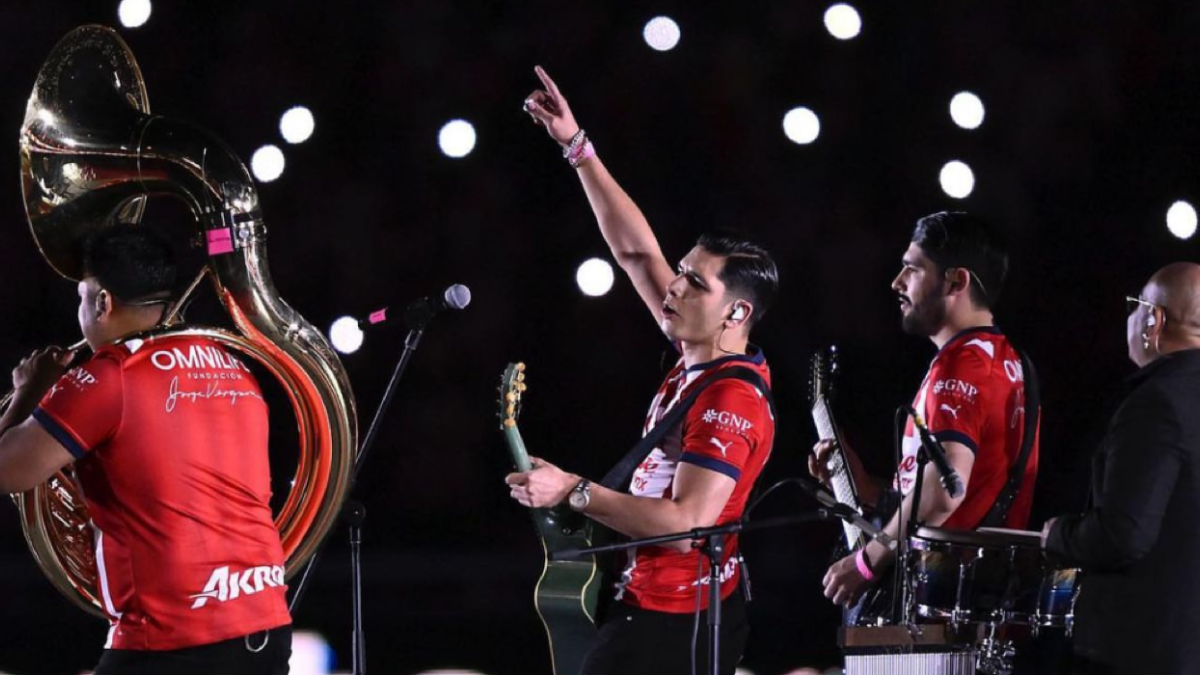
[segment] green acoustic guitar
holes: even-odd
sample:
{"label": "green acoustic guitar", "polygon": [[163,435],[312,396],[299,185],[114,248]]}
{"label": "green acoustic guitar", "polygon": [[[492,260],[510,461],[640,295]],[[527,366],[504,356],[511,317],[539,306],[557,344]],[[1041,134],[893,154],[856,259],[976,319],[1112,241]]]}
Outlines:
{"label": "green acoustic guitar", "polygon": [[[561,561],[550,560],[549,554],[561,550],[591,546],[604,528],[563,506],[531,509],[534,524],[547,556],[543,572],[535,590],[535,606],[547,631],[554,675],[577,675],[596,638],[596,619],[601,590],[604,585],[602,570],[593,556]],[[508,364],[503,374],[500,390],[500,409],[501,427],[518,472],[531,470],[531,463],[516,422],[521,408],[521,397],[526,388],[524,363]]]}

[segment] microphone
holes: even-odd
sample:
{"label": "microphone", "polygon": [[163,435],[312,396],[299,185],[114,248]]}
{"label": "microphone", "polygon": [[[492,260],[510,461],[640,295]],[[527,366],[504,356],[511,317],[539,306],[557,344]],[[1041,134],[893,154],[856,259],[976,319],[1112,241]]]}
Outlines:
{"label": "microphone", "polygon": [[[423,327],[433,316],[448,309],[459,310],[463,309],[471,302],[471,291],[467,286],[460,284],[454,284],[446,289],[440,297],[432,296],[421,298],[409,304],[405,310],[404,317],[405,322],[411,327]],[[360,329],[373,327],[393,320],[387,314],[389,308],[385,307],[370,313],[366,318],[357,320]]]}
{"label": "microphone", "polygon": [[817,483],[804,478],[800,478],[796,480],[806,492],[824,506],[835,516],[849,523],[871,538],[886,546],[889,550],[894,551],[897,546],[896,540],[866,519],[857,511],[847,504],[837,501],[836,497]]}
{"label": "microphone", "polygon": [[947,459],[945,450],[941,444],[931,433],[920,416],[911,406],[905,405],[905,409],[912,419],[921,439],[922,444],[941,476],[940,482],[951,498],[956,498],[966,492],[962,479]]}

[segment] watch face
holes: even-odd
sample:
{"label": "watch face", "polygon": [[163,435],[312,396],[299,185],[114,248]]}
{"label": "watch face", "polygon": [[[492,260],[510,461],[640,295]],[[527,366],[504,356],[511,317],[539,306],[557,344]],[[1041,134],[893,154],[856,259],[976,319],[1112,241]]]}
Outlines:
{"label": "watch face", "polygon": [[581,510],[587,506],[588,502],[588,495],[580,491],[574,491],[570,494],[569,501],[569,506],[575,510]]}

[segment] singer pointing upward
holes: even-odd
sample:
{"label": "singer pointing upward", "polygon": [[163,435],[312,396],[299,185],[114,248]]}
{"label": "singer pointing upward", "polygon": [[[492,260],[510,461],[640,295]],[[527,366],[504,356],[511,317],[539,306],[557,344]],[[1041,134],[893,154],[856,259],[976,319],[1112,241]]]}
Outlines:
{"label": "singer pointing upward", "polygon": [[[941,476],[932,462],[925,469],[917,519],[928,525],[971,530],[982,525],[1025,528],[1029,517],[1037,465],[1036,432],[1015,500],[1003,519],[988,516],[1004,487],[1011,467],[1019,458],[1025,430],[1025,384],[1021,356],[995,325],[992,312],[1007,274],[1007,256],[986,224],[970,214],[941,212],[919,219],[892,288],[898,296],[904,332],[929,338],[939,349],[912,405],[944,452],[967,489],[953,499],[939,481]],[[857,601],[873,578],[892,564],[895,553],[874,540],[861,550],[833,564],[824,578],[826,598],[847,606]],[[910,514],[921,436],[910,418],[903,439],[903,459],[898,471],[902,507],[883,529],[895,538]],[[848,447],[844,449],[865,503],[876,503],[883,487],[864,473],[856,455]],[[833,445],[825,440],[817,445],[809,461],[810,472],[824,480],[828,475],[825,464]]]}
{"label": "singer pointing upward", "polygon": [[[603,166],[586,134],[577,125],[562,93],[541,68],[535,69],[545,88],[530,94],[525,109],[563,149],[564,156],[575,169],[607,243],[661,329],[682,355],[654,397],[643,431],[649,437],[667,431],[630,475],[606,479],[610,487],[594,484],[542,460],[534,460],[534,470],[507,476],[513,498],[525,506],[544,507],[567,501],[572,508],[617,531],[636,538],[673,533],[737,520],[769,455],[774,435],[774,421],[769,408],[769,374],[763,353],[749,341],[750,332],[775,297],[778,282],[775,264],[765,250],[739,237],[704,235],[673,271],[644,215]],[[707,672],[705,639],[697,641],[697,671],[692,671],[693,611],[708,604],[703,581],[696,573],[700,554],[685,541],[671,546],[640,547],[629,555],[612,607],[603,618],[597,644],[585,661],[584,674],[665,675]],[[721,576],[722,614],[721,672],[732,674],[744,648],[747,630],[741,593],[736,539],[730,538]],[[690,408],[677,407],[682,399],[703,388]],[[736,369],[751,380],[715,378]],[[679,422],[668,426],[663,418],[687,410]]]}

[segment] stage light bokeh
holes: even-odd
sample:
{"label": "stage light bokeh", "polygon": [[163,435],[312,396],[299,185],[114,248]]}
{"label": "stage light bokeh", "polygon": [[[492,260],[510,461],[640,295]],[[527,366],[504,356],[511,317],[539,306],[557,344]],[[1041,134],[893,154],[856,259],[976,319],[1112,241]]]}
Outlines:
{"label": "stage light bokeh", "polygon": [[985,108],[980,98],[974,93],[964,90],[953,97],[950,104],[950,111],[951,117],[955,124],[964,129],[971,130],[978,128],[983,123],[985,116]]}
{"label": "stage light bokeh", "polygon": [[145,24],[150,18],[152,11],[152,5],[150,0],[122,0],[118,7],[118,17],[122,25],[127,28],[136,28]]}
{"label": "stage light bokeh", "polygon": [[281,116],[279,128],[282,137],[290,144],[298,144],[310,139],[315,129],[315,117],[307,107],[301,106],[295,106],[287,111]]}
{"label": "stage light bokeh", "polygon": [[343,316],[333,322],[329,330],[329,337],[333,347],[340,353],[349,354],[356,352],[363,345],[364,337],[363,332],[359,326],[358,320],[349,316]]}
{"label": "stage light bokeh", "polygon": [[975,185],[975,177],[973,172],[967,164],[958,160],[952,160],[944,165],[939,175],[940,184],[945,194],[953,198],[962,199],[967,197],[973,192]]}
{"label": "stage light bokeh", "polygon": [[614,281],[614,270],[608,261],[598,258],[592,258],[581,264],[576,272],[576,281],[581,291],[586,295],[592,297],[598,297],[607,294],[612,288]]}
{"label": "stage light bokeh", "polygon": [[668,51],[674,49],[679,43],[681,36],[681,30],[677,22],[667,16],[658,16],[647,22],[643,30],[643,37],[646,43],[653,49],[657,51]]}
{"label": "stage light bokeh", "polygon": [[272,182],[281,176],[285,168],[286,163],[284,155],[281,149],[274,145],[269,144],[261,147],[252,154],[251,161],[251,170],[257,180],[263,183]]}
{"label": "stage light bokeh", "polygon": [[794,143],[804,145],[812,143],[820,136],[820,123],[819,118],[814,111],[806,107],[798,107],[789,111],[785,116],[783,122],[783,128],[786,136]]}
{"label": "stage light bokeh", "polygon": [[829,7],[824,14],[824,24],[830,35],[839,40],[849,40],[858,36],[861,32],[862,22],[860,14],[853,6],[843,3],[839,3]]}
{"label": "stage light bokeh", "polygon": [[475,128],[471,123],[461,119],[455,119],[446,123],[441,129],[438,136],[438,143],[441,150],[447,157],[458,159],[465,157],[472,152],[476,144],[477,138]]}
{"label": "stage light bokeh", "polygon": [[1182,240],[1190,239],[1197,231],[1197,212],[1190,203],[1181,200],[1174,202],[1168,210],[1166,218],[1169,231],[1175,236]]}

